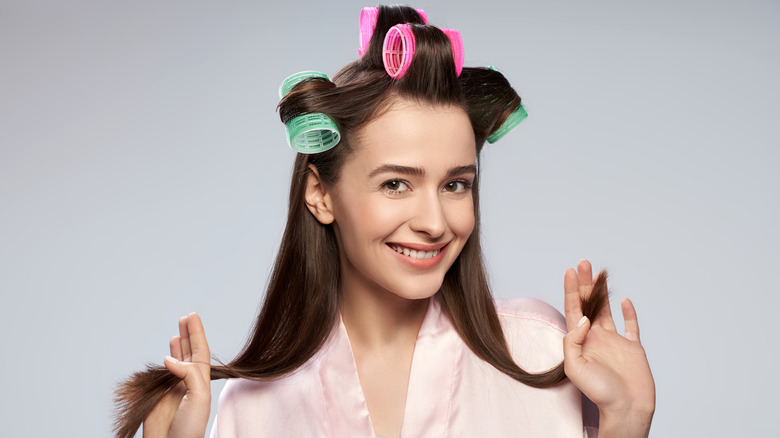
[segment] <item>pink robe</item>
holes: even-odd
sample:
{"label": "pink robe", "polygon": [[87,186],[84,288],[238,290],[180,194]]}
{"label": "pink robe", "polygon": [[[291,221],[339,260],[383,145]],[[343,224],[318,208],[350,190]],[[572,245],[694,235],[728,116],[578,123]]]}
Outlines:
{"label": "pink robe", "polygon": [[[418,335],[413,357],[401,437],[596,437],[597,410],[568,379],[553,388],[537,389],[517,382],[475,356],[458,335],[436,298],[431,300]],[[292,437],[371,438],[375,437],[344,323],[339,322],[320,351],[291,376],[265,383],[233,378],[227,382],[219,398],[217,417],[211,432],[211,438]],[[557,365],[562,359],[562,338],[565,333],[565,323],[561,313],[542,301],[523,298],[497,302],[497,308],[507,340],[516,362],[527,371],[539,372]],[[588,413],[583,417],[583,405]]]}

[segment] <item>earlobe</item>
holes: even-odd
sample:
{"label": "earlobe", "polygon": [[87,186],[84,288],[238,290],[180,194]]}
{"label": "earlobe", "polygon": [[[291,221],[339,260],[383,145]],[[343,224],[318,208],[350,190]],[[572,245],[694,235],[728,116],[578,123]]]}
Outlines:
{"label": "earlobe", "polygon": [[320,178],[318,171],[314,165],[309,163],[306,183],[305,196],[305,201],[308,209],[320,223],[326,224],[330,224],[335,220],[331,209],[331,199],[325,187]]}

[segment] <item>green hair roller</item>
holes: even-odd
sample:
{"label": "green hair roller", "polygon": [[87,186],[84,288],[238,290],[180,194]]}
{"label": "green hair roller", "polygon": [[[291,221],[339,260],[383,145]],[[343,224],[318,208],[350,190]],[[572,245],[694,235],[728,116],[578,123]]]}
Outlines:
{"label": "green hair roller", "polygon": [[487,142],[491,144],[496,142],[513,129],[529,115],[521,103],[507,118],[497,130],[488,136]]}
{"label": "green hair roller", "polygon": [[311,113],[298,116],[289,121],[286,125],[288,143],[293,150],[305,154],[312,154],[326,151],[332,148],[338,144],[340,140],[340,134],[337,125],[331,118],[324,114],[320,113]]}
{"label": "green hair roller", "polygon": [[[327,151],[339,143],[341,136],[337,125],[333,119],[322,113],[309,113],[297,116],[286,123],[287,139],[289,146],[297,152],[305,154],[312,154]],[[296,85],[303,80],[311,78],[321,78],[331,80],[326,74],[314,71],[303,71],[287,77],[280,86],[279,91],[280,100]]]}
{"label": "green hair roller", "polygon": [[322,78],[331,81],[327,74],[321,72],[313,71],[302,71],[289,76],[282,82],[279,88],[279,99],[283,98],[292,88],[300,82],[306,79],[313,78]]}

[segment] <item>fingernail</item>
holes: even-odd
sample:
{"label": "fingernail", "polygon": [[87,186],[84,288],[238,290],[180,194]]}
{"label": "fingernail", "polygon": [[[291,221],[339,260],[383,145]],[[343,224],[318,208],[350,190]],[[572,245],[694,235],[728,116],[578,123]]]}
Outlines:
{"label": "fingernail", "polygon": [[166,356],[165,359],[166,360],[170,361],[174,363],[179,363],[180,361],[170,356]]}
{"label": "fingernail", "polygon": [[577,328],[579,328],[585,324],[588,320],[587,316],[583,316],[579,321],[577,325]]}

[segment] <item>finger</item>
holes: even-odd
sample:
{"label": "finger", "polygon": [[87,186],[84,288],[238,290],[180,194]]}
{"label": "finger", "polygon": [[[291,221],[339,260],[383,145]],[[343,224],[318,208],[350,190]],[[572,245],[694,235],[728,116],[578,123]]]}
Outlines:
{"label": "finger", "polygon": [[583,317],[579,289],[579,284],[577,272],[572,268],[568,268],[565,273],[564,278],[564,308],[567,326],[567,330],[571,331],[576,327],[578,322]]}
{"label": "finger", "polygon": [[590,320],[584,315],[570,332],[563,338],[564,356],[564,369],[568,375],[575,374],[577,369],[583,365],[586,361],[583,355],[583,344],[590,327]]}
{"label": "finger", "polygon": [[607,285],[608,275],[606,270],[603,270],[593,278],[597,279],[593,285],[593,289],[591,293],[596,293],[607,297],[607,299],[602,307],[598,309],[593,323],[611,332],[617,332],[608,298],[608,289]]}
{"label": "finger", "polygon": [[188,322],[188,329],[192,354],[192,361],[195,362],[210,364],[210,353],[201,319],[197,313],[193,313],[189,315]]}
{"label": "finger", "polygon": [[[592,273],[592,267],[590,263],[587,259],[582,259],[578,264],[577,269],[577,273],[579,285],[579,295],[581,300],[584,301],[588,299],[593,292],[594,284],[596,279]],[[594,323],[598,324],[598,315],[590,315],[594,317]]]}
{"label": "finger", "polygon": [[181,338],[178,336],[173,336],[170,341],[170,355],[178,360],[183,360],[182,346],[181,342]]}
{"label": "finger", "polygon": [[179,323],[179,331],[181,339],[183,358],[184,361],[191,361],[191,353],[190,338],[188,328],[188,317],[184,317],[180,318]]}
{"label": "finger", "polygon": [[622,300],[621,304],[624,321],[624,336],[628,339],[633,341],[640,342],[640,337],[638,321],[635,309],[632,302],[627,298]]}
{"label": "finger", "polygon": [[577,269],[579,284],[581,292],[588,292],[582,295],[586,298],[589,294],[593,284],[592,267],[589,261],[583,258],[578,264]]}
{"label": "finger", "polygon": [[164,365],[171,373],[183,380],[186,387],[186,392],[188,399],[192,399],[201,402],[206,399],[210,399],[210,380],[209,376],[204,376],[201,369],[202,364],[200,364],[184,361],[180,361],[172,357],[167,356],[164,361]]}

